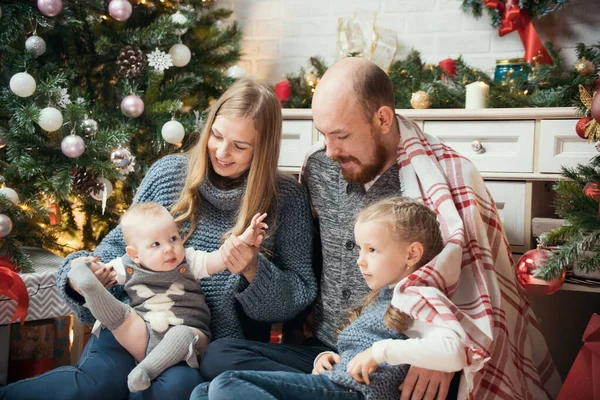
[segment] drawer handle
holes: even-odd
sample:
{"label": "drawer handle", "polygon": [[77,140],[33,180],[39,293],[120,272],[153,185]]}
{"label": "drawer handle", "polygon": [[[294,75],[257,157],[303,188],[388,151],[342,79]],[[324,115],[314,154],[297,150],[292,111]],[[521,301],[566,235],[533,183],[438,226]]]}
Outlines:
{"label": "drawer handle", "polygon": [[484,148],[480,141],[476,140],[474,140],[471,144],[471,148],[473,152],[478,153],[480,153],[484,151]]}

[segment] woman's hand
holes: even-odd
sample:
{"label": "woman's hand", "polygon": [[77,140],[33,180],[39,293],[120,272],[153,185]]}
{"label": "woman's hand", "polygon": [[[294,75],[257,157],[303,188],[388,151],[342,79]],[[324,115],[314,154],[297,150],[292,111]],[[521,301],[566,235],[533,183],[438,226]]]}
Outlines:
{"label": "woman's hand", "polygon": [[328,370],[332,370],[334,365],[341,361],[340,355],[333,353],[325,353],[320,356],[315,362],[314,368],[312,374],[318,375]]}
{"label": "woman's hand", "polygon": [[[116,278],[116,273],[113,267],[107,268],[103,264],[98,262],[99,257],[95,256],[90,256],[86,257],[79,257],[71,261],[71,265],[78,262],[82,262],[88,264],[90,268],[97,278],[102,284],[107,289],[117,284]],[[68,278],[68,283],[72,289],[81,294],[82,294],[79,288]]]}
{"label": "woman's hand", "polygon": [[368,385],[370,384],[369,373],[374,372],[379,365],[373,356],[372,348],[371,347],[366,350],[360,353],[353,358],[348,364],[347,368],[347,372],[358,382],[365,383]]}
{"label": "woman's hand", "polygon": [[221,248],[221,254],[225,267],[233,274],[243,274],[248,282],[252,282],[255,278],[257,269],[259,247],[250,246],[234,235],[231,235],[225,242]]}

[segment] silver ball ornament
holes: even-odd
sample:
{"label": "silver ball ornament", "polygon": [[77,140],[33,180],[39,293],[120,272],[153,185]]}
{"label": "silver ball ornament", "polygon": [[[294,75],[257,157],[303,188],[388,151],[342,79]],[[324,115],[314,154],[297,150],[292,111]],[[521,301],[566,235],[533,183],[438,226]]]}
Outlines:
{"label": "silver ball ornament", "polygon": [[1,149],[7,146],[7,142],[5,138],[1,136],[0,137],[0,149]]}
{"label": "silver ball ornament", "polygon": [[37,0],[37,5],[40,11],[45,15],[51,17],[58,15],[62,10],[63,7],[62,0]]}
{"label": "silver ball ornament", "polygon": [[94,199],[98,201],[102,201],[103,199],[103,194],[105,187],[106,189],[106,198],[110,197],[113,191],[113,186],[111,182],[107,179],[102,177],[98,179],[98,183],[100,184],[100,189],[91,193],[90,196]]}
{"label": "silver ball ornament", "polygon": [[185,130],[183,126],[180,122],[176,121],[169,121],[162,126],[161,132],[163,139],[167,142],[172,144],[176,144],[180,143],[183,139],[185,134]]}
{"label": "silver ball ornament", "polygon": [[191,58],[191,51],[186,45],[182,44],[174,44],[169,50],[169,54],[171,57],[173,65],[177,67],[182,67],[186,65],[190,62]]}
{"label": "silver ball ornament", "polygon": [[133,157],[131,153],[128,149],[124,148],[118,148],[111,153],[110,158],[111,161],[117,168],[122,169],[126,168],[132,163]]}
{"label": "silver ball ornament", "polygon": [[4,214],[0,214],[0,238],[3,238],[9,235],[12,230],[13,226],[11,219],[6,215]]}
{"label": "silver ball ornament", "polygon": [[144,102],[139,96],[135,95],[127,95],[122,101],[120,107],[123,114],[128,117],[133,118],[137,118],[143,113],[144,109]]}
{"label": "silver ball ornament", "polygon": [[32,53],[36,58],[44,54],[46,50],[46,42],[40,37],[36,35],[33,35],[26,40],[25,45],[26,50]]}
{"label": "silver ball ornament", "polygon": [[132,11],[132,7],[128,0],[111,0],[108,6],[108,10],[111,17],[118,21],[124,21],[128,19],[131,15]]}
{"label": "silver ball ornament", "polygon": [[98,122],[93,119],[86,119],[81,122],[81,127],[84,133],[88,135],[95,135],[98,131]]}
{"label": "silver ball ornament", "polygon": [[1,188],[0,189],[0,195],[2,195],[6,196],[9,201],[16,205],[19,201],[19,197],[16,191],[11,188],[5,187]]}
{"label": "silver ball ornament", "polygon": [[80,156],[84,153],[85,147],[85,143],[83,139],[76,135],[72,134],[67,136],[62,140],[61,145],[61,150],[66,157],[72,158],[76,158]]}
{"label": "silver ball ornament", "polygon": [[12,76],[9,84],[11,91],[15,94],[20,97],[29,97],[34,93],[36,88],[36,84],[35,80],[32,76],[25,72],[21,72]]}
{"label": "silver ball ornament", "polygon": [[38,124],[41,128],[49,132],[55,131],[61,128],[63,123],[63,117],[61,112],[57,109],[53,107],[46,107],[40,111],[39,119]]}

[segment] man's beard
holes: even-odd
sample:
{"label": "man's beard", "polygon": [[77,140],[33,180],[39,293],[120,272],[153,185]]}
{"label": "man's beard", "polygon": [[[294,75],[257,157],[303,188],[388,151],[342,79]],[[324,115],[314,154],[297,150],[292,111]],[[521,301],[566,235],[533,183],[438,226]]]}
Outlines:
{"label": "man's beard", "polygon": [[371,131],[373,141],[375,148],[370,162],[366,164],[362,164],[358,159],[353,156],[343,157],[334,157],[333,160],[341,164],[350,161],[357,165],[359,171],[344,170],[343,167],[341,171],[345,180],[350,183],[363,185],[375,179],[382,171],[386,163],[386,157],[387,151],[381,140],[375,136],[373,131]]}

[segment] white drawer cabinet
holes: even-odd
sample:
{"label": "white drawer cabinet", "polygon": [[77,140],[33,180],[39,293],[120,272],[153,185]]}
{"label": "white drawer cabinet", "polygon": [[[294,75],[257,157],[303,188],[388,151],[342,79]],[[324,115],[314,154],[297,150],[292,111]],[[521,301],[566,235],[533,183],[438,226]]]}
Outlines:
{"label": "white drawer cabinet", "polygon": [[590,143],[578,137],[575,133],[575,127],[578,119],[567,119],[565,120],[540,120],[539,168],[539,172],[544,173],[560,173],[562,166],[573,167],[579,164],[587,164],[593,156],[600,155],[595,142]]}
{"label": "white drawer cabinet", "polygon": [[525,236],[525,210],[526,188],[526,182],[491,181],[486,181],[486,185],[495,202],[498,213],[503,224],[510,246],[523,246],[527,244],[529,240]]}
{"label": "white drawer cabinet", "polygon": [[305,155],[312,143],[313,132],[312,124],[312,120],[284,120],[282,130],[282,139],[278,166],[286,168],[301,168]]}
{"label": "white drawer cabinet", "polygon": [[533,172],[533,153],[535,125],[535,121],[531,120],[523,121],[424,121],[424,131],[441,139],[446,144],[472,161],[481,172],[514,172],[529,173]]}

